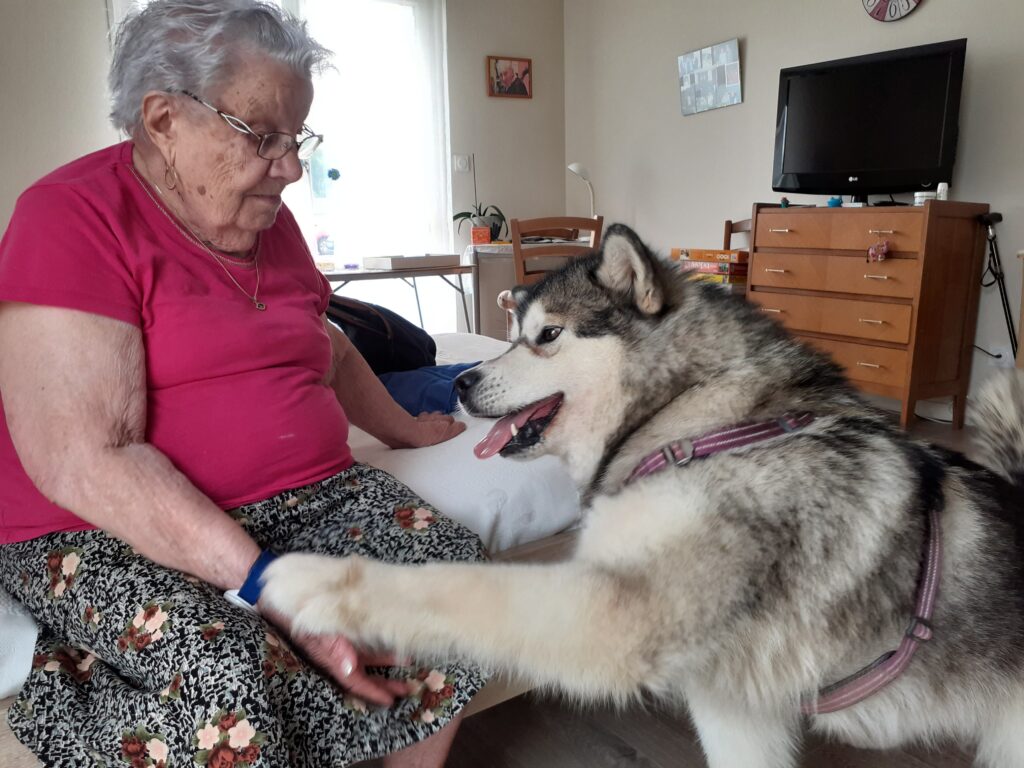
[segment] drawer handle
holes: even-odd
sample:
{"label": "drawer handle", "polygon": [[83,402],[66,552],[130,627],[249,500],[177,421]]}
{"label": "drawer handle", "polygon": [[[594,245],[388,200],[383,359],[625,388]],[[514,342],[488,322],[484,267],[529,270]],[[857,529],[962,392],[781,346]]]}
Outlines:
{"label": "drawer handle", "polygon": [[865,279],[880,280],[886,280],[890,279],[888,275],[883,275],[865,274],[864,277]]}
{"label": "drawer handle", "polygon": [[895,230],[889,229],[884,230],[882,229],[869,229],[868,232],[873,235],[891,234],[895,234]]}
{"label": "drawer handle", "polygon": [[867,319],[863,318],[859,318],[857,322],[868,324],[877,325],[881,325],[885,324],[885,320]]}
{"label": "drawer handle", "polygon": [[769,228],[769,233],[789,233],[791,230],[788,228]]}
{"label": "drawer handle", "polygon": [[771,273],[775,273],[784,274],[788,272],[788,270],[779,268],[765,268],[764,272]]}
{"label": "drawer handle", "polygon": [[875,369],[879,369],[883,367],[878,364],[871,363],[858,361],[857,366]]}
{"label": "drawer handle", "polygon": [[761,311],[767,313],[781,313],[782,311],[781,309],[771,308],[767,308],[763,307],[762,306]]}

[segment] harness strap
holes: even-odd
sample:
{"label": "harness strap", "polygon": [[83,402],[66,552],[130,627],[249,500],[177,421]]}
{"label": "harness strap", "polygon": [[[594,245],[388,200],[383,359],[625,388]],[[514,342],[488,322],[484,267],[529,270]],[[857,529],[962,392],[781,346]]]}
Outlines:
{"label": "harness strap", "polygon": [[738,425],[691,440],[681,439],[669,443],[644,457],[637,465],[626,480],[627,485],[640,478],[657,472],[669,466],[682,466],[694,459],[742,447],[802,429],[814,421],[815,417],[812,413],[786,414],[779,419]]}
{"label": "harness strap", "polygon": [[[929,512],[927,523],[929,531],[921,579],[919,584],[914,615],[897,649],[886,653],[854,674],[821,689],[815,699],[801,703],[801,712],[806,715],[831,713],[851,706],[869,697],[894,680],[907,668],[920,644],[933,638],[933,630],[930,621],[933,614],[941,572],[942,551],[939,513],[934,509]],[[742,424],[696,438],[675,440],[644,457],[626,479],[626,485],[671,466],[683,466],[696,459],[746,446],[802,429],[814,421],[814,414],[802,413],[762,422]]]}
{"label": "harness strap", "polygon": [[928,517],[929,532],[922,575],[918,590],[915,613],[898,648],[879,657],[876,661],[848,677],[820,690],[815,700],[806,701],[801,704],[801,712],[806,715],[831,713],[851,706],[869,697],[896,679],[908,666],[921,643],[929,641],[933,635],[933,629],[930,623],[934,610],[941,573],[942,550],[939,512],[931,510]]}

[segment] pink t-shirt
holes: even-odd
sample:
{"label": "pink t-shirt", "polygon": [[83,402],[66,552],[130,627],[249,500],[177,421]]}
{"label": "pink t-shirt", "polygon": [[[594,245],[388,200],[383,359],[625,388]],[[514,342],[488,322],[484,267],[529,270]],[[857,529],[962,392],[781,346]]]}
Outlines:
{"label": "pink t-shirt", "polygon": [[[140,328],[145,349],[147,381],[146,438],[215,503],[225,510],[330,476],[352,465],[346,414],[325,381],[332,349],[321,319],[330,295],[330,285],[318,272],[291,213],[282,207],[274,225],[260,235],[258,295],[267,311],[259,312],[208,252],[188,240],[142,186],[132,169],[132,143],[127,141],[76,160],[45,177],[22,194],[0,246],[0,299],[73,309],[103,315]],[[27,476],[14,449],[5,418],[0,420],[0,543],[22,541],[56,531],[88,530],[94,527],[45,499]],[[249,294],[255,290],[256,274],[250,264],[227,267]]]}

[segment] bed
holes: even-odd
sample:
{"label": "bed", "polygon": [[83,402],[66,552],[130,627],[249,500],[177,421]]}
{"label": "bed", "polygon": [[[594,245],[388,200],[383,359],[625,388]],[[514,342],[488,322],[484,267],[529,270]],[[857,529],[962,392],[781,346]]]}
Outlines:
{"label": "bed", "polygon": [[[466,431],[452,440],[436,446],[413,450],[391,450],[361,430],[353,428],[349,441],[356,459],[380,468],[398,477],[437,509],[478,533],[492,554],[510,553],[529,558],[550,556],[538,542],[563,541],[554,535],[575,527],[580,515],[577,491],[559,461],[550,456],[527,462],[515,462],[496,457],[481,461],[472,454],[472,447],[486,434],[492,423],[460,414],[456,417],[467,423]],[[7,594],[0,589],[0,699],[13,695],[21,687],[30,667],[36,633],[35,623]],[[494,358],[508,347],[506,342],[474,334],[454,333],[436,335],[438,365]]]}

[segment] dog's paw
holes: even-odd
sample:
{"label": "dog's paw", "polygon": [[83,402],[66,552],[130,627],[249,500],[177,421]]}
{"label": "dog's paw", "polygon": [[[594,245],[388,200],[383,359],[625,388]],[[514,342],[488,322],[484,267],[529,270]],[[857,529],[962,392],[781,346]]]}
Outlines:
{"label": "dog's paw", "polygon": [[264,572],[261,600],[271,608],[292,619],[294,629],[315,634],[340,633],[354,638],[365,619],[365,612],[361,607],[361,588],[367,561],[359,557],[342,558],[310,554],[289,554],[276,559]]}

